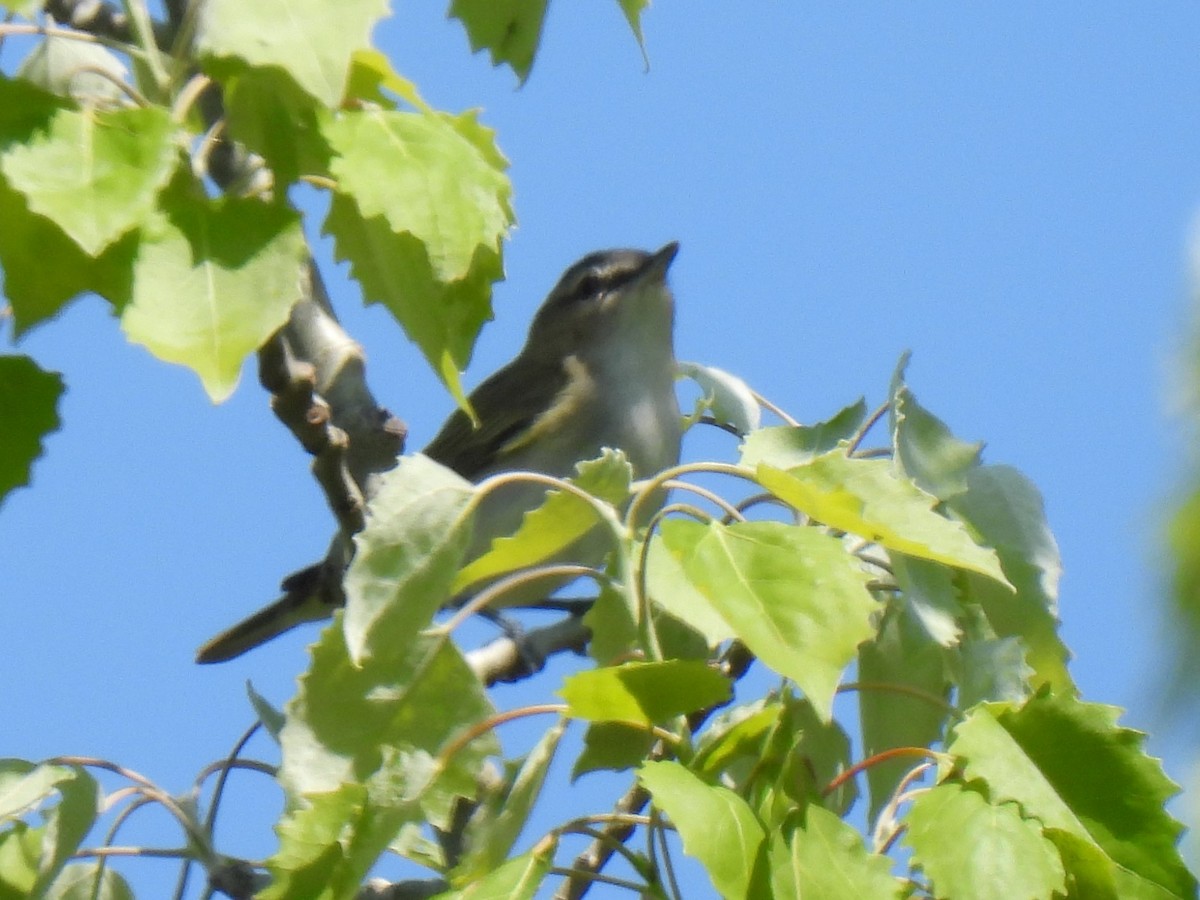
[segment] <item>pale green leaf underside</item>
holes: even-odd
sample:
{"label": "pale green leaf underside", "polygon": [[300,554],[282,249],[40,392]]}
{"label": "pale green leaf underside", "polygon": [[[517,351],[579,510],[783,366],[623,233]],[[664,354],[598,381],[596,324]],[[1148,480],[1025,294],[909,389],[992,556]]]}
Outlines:
{"label": "pale green leaf underside", "polygon": [[976,545],[963,525],[933,511],[937,500],[903,478],[896,478],[887,460],[850,458],[837,449],[786,471],[759,463],[756,477],[761,484],[777,496],[826,526],[855,534],[893,550],[983,574],[1008,586],[995,551]]}

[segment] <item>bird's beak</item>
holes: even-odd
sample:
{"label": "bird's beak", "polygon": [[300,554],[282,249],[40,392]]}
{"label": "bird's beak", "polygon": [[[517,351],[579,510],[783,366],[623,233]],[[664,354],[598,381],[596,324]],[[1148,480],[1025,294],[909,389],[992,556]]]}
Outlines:
{"label": "bird's beak", "polygon": [[643,273],[643,277],[651,277],[664,280],[667,272],[679,249],[679,242],[673,241],[664,246],[652,255],[646,263]]}

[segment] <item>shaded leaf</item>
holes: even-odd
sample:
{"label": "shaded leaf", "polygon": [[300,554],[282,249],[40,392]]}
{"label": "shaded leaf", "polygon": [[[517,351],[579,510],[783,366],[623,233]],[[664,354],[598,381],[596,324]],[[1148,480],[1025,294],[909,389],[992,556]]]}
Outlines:
{"label": "shaded leaf", "polygon": [[[33,327],[55,316],[73,298],[88,291],[100,294],[119,308],[127,303],[131,294],[134,256],[139,235],[132,231],[108,247],[97,257],[91,257],[50,220],[30,212],[23,196],[0,181],[0,220],[5,224],[0,230],[0,260],[5,294],[11,303],[16,335],[20,336]],[[49,258],[55,264],[46,265]]]}
{"label": "shaded leaf", "polygon": [[346,641],[352,660],[358,664],[374,652],[402,656],[406,645],[416,640],[438,610],[451,596],[451,585],[471,537],[471,523],[467,508],[475,487],[448,468],[420,454],[401,458],[393,469],[380,474],[367,513],[365,529],[354,538],[355,553],[343,581],[347,601],[344,624]]}
{"label": "shaded leaf", "polygon": [[0,355],[0,432],[5,437],[0,443],[0,504],[14,488],[29,484],[33,462],[42,455],[44,437],[60,427],[57,405],[65,388],[60,374],[43,371],[29,356]]}
{"label": "shaded leaf", "polygon": [[[471,585],[552,559],[598,525],[597,515],[591,505],[573,494],[558,490],[547,493],[541,505],[525,513],[518,530],[514,534],[495,538],[489,550],[462,568],[455,579],[452,593],[456,595]],[[619,505],[629,497],[632,468],[622,452],[606,449],[598,459],[578,463],[575,468],[577,474],[568,480],[578,488],[609,504]]]}
{"label": "shaded leaf", "polygon": [[1062,569],[1057,544],[1046,522],[1042,498],[1036,487],[1021,473],[1008,466],[981,466],[968,475],[968,491],[951,499],[949,504],[997,553],[1009,582],[1017,589],[1015,593],[969,574],[963,581],[963,597],[980,605],[998,637],[1019,637],[1027,650],[1026,660],[1034,670],[1034,684],[1048,683],[1055,690],[1074,688],[1066,666],[1070,654],[1058,635],[1058,584]]}
{"label": "shaded leaf", "polygon": [[470,850],[459,871],[475,877],[481,876],[500,866],[515,845],[541,792],[547,774],[567,725],[568,719],[562,718],[546,730],[533,749],[527,754],[507,791],[500,797],[492,798],[486,806],[481,806],[468,826],[467,843]]}
{"label": "shaded leaf", "polygon": [[99,862],[85,862],[66,867],[60,875],[39,897],[43,900],[133,900],[134,893],[124,878],[110,865],[101,870]]}
{"label": "shaded leaf", "polygon": [[[338,615],[311,649],[312,659],[308,672],[300,678],[298,694],[285,707],[286,721],[280,735],[283,758],[279,778],[291,796],[336,791],[345,783],[365,782],[384,764],[383,747],[405,747],[435,756],[454,735],[493,713],[484,691],[458,650],[444,638],[420,637],[389,654],[384,647],[357,666],[349,660]],[[475,795],[476,775],[486,756],[497,751],[494,737],[489,732],[462,748],[448,763],[433,786],[420,797],[423,810],[437,826],[447,827],[455,797]]]}
{"label": "shaded leaf", "polygon": [[621,771],[632,768],[642,762],[658,739],[644,727],[617,721],[594,721],[589,724],[584,737],[584,748],[576,759],[571,775],[573,781],[590,772],[601,770]]}
{"label": "shaded leaf", "polygon": [[[948,700],[950,688],[942,648],[932,641],[902,606],[890,610],[875,639],[859,647],[858,675],[864,686],[858,695],[864,755],[869,757],[897,747],[929,747],[939,739],[950,714]],[[869,820],[874,821],[905,775],[922,761],[908,758],[883,761],[873,765],[866,772],[870,795]],[[929,695],[928,699],[886,689],[890,686],[913,689]]]}
{"label": "shaded leaf", "polygon": [[488,49],[494,67],[507,63],[522,82],[528,78],[540,40],[548,0],[452,0],[449,14],[463,22],[473,51]]}
{"label": "shaded leaf", "polygon": [[983,444],[962,442],[954,437],[945,423],[921,406],[903,379],[908,357],[907,352],[901,359],[893,378],[890,409],[892,441],[896,457],[902,469],[923,490],[943,500],[967,490],[967,474],[979,465]]}

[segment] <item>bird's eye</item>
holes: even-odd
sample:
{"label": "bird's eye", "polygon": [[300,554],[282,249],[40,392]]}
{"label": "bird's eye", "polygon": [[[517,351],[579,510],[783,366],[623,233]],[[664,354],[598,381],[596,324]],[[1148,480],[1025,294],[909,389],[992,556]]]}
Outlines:
{"label": "bird's eye", "polygon": [[594,272],[588,272],[580,278],[574,293],[576,298],[581,300],[595,295],[600,292],[602,284],[600,277]]}

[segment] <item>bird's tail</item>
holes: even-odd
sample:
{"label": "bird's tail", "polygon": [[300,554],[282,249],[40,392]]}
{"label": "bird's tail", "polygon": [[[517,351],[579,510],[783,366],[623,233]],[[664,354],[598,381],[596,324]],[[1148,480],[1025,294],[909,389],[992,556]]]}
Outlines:
{"label": "bird's tail", "polygon": [[196,663],[206,664],[222,662],[235,658],[302,623],[328,618],[338,603],[327,598],[323,576],[324,564],[316,564],[294,573],[285,580],[282,587],[285,592],[282,597],[212,638],[199,648],[196,655]]}

